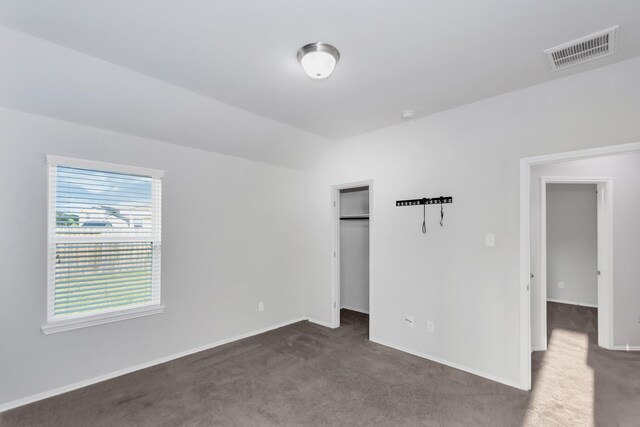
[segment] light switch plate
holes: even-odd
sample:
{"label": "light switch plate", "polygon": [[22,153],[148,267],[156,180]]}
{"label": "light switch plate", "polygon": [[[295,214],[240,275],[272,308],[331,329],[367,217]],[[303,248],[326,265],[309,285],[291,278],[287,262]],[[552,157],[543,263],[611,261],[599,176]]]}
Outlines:
{"label": "light switch plate", "polygon": [[434,333],[435,328],[435,324],[434,322],[429,320],[428,322],[427,320],[427,332],[432,333]]}
{"label": "light switch plate", "polygon": [[562,281],[558,282],[559,289],[560,288],[564,288],[565,286],[565,282]]}

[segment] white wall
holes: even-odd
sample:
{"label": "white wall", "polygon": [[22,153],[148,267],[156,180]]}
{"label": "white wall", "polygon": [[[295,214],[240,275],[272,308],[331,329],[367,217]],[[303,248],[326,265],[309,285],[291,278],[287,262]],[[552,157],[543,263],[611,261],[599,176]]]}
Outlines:
{"label": "white wall", "polygon": [[[0,108],[0,255],[0,404],[184,351],[303,316],[301,297],[304,267],[303,239],[304,205],[302,172],[96,129]],[[140,166],[165,170],[163,194],[162,300],[167,309],[161,314],[45,336],[39,328],[46,321],[46,241],[47,181],[46,154],[51,154]],[[259,301],[265,302],[265,312],[258,313]]]}
{"label": "white wall", "polygon": [[[637,280],[640,275],[640,193],[640,153],[613,156],[533,166],[531,180],[531,270],[536,277],[540,277],[540,249],[539,182],[541,176],[586,176],[609,177],[613,178],[613,267],[613,346],[640,346],[640,326],[638,322],[640,318],[640,287]],[[541,321],[540,315],[541,295],[539,281],[534,279],[531,283],[532,309],[531,313],[532,333],[532,342],[536,347],[542,340],[538,326]]]}
{"label": "white wall", "polygon": [[[596,193],[597,189],[595,184],[548,184],[546,196],[547,226],[547,298],[557,301],[583,305],[597,305],[597,212]],[[564,287],[559,286],[561,281]]]}
{"label": "white wall", "polygon": [[[303,169],[330,143],[327,139],[258,115],[111,63],[5,27],[0,24],[0,106],[160,141],[222,153],[272,164]],[[184,66],[177,60],[176,67]],[[220,78],[216,73],[211,78]]]}
{"label": "white wall", "polygon": [[[371,232],[371,323],[370,338],[429,356],[511,384],[520,384],[520,297],[519,268],[519,159],[529,156],[640,140],[640,59],[635,59],[507,94],[343,141],[331,148],[307,171],[307,257],[305,301],[308,316],[330,323],[332,310],[331,291],[331,185],[373,180]],[[428,208],[428,236],[421,234],[422,210],[418,207],[394,207],[397,199],[441,195],[453,195],[454,203],[446,206],[445,227],[438,227],[439,213],[437,207]],[[484,234],[496,233],[496,247],[484,247]],[[408,328],[403,320],[408,315],[415,315],[416,328]],[[435,333],[426,333],[426,320],[435,321]]]}
{"label": "white wall", "polygon": [[[369,221],[366,219],[340,220],[340,308],[346,308],[365,313],[369,313]],[[362,189],[358,191],[344,190],[340,192],[340,206],[341,216],[356,215],[369,215],[369,189]]]}

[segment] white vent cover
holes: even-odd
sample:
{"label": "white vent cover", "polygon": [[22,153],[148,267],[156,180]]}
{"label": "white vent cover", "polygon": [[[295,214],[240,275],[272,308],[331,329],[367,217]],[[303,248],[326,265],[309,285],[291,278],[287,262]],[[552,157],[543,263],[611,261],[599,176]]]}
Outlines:
{"label": "white vent cover", "polygon": [[546,50],[544,52],[551,72],[553,72],[609,55],[616,52],[616,38],[618,26],[616,26],[563,44]]}

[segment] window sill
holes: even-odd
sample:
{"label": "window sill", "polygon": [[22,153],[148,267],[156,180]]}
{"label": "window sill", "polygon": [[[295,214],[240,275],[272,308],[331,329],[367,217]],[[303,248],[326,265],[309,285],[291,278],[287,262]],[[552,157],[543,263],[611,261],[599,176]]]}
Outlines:
{"label": "window sill", "polygon": [[46,335],[61,332],[98,325],[108,323],[119,321],[162,313],[165,307],[164,305],[155,305],[153,306],[141,307],[137,308],[102,314],[67,320],[53,321],[46,324],[41,327],[42,332]]}

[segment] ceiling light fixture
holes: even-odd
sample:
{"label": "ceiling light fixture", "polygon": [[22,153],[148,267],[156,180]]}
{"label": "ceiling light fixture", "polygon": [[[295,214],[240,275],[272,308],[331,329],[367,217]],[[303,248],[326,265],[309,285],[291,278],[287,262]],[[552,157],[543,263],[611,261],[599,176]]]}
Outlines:
{"label": "ceiling light fixture", "polygon": [[308,44],[299,49],[297,54],[297,58],[306,74],[314,79],[323,79],[329,77],[334,70],[336,65],[340,58],[340,53],[334,46],[324,43],[317,42]]}

